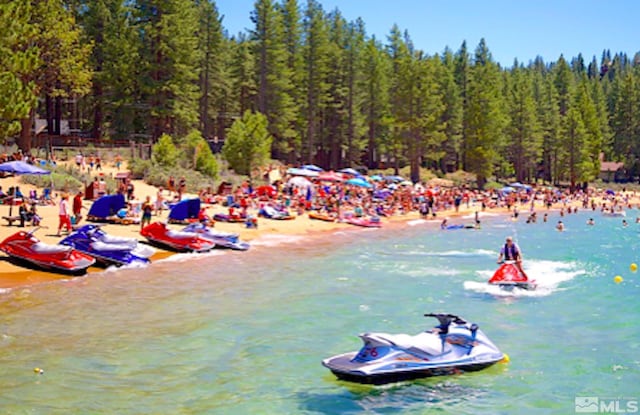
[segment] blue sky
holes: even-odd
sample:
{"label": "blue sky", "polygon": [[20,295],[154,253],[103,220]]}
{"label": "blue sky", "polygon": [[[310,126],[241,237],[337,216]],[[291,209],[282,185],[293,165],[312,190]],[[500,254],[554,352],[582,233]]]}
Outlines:
{"label": "blue sky", "polygon": [[[599,62],[603,49],[609,49],[611,53],[626,52],[631,59],[640,49],[640,0],[611,0],[607,1],[581,0],[408,0],[318,0],[326,12],[337,8],[348,21],[361,17],[365,23],[367,33],[385,41],[391,27],[395,23],[403,30],[407,29],[415,46],[429,54],[441,53],[447,45],[456,52],[465,39],[470,52],[474,51],[483,36],[495,60],[505,66],[511,66],[515,58],[526,64],[540,54],[546,62],[557,60],[562,53],[568,60],[581,52],[588,63],[595,54]],[[220,14],[224,16],[223,25],[231,35],[253,27],[249,17],[254,5],[254,0],[215,0]],[[306,5],[306,0],[298,0],[302,8]]]}

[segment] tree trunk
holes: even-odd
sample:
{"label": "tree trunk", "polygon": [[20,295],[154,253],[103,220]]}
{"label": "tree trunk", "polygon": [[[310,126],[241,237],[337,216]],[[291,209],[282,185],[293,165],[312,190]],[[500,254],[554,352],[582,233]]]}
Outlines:
{"label": "tree trunk", "polygon": [[32,115],[33,111],[31,111],[30,116],[21,120],[21,132],[19,137],[17,143],[18,148],[21,149],[24,154],[29,153],[31,149],[31,135]]}
{"label": "tree trunk", "polygon": [[58,96],[54,100],[54,134],[59,136],[60,134],[61,136],[61,130],[62,108],[62,98]]}

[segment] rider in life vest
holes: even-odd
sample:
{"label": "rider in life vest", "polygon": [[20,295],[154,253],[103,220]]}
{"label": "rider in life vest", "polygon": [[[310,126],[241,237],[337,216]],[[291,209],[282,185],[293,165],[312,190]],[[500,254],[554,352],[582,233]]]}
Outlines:
{"label": "rider in life vest", "polygon": [[502,248],[500,252],[499,257],[497,262],[502,263],[503,259],[515,261],[519,268],[522,272],[522,256],[521,251],[517,244],[513,240],[512,236],[507,236],[505,245]]}

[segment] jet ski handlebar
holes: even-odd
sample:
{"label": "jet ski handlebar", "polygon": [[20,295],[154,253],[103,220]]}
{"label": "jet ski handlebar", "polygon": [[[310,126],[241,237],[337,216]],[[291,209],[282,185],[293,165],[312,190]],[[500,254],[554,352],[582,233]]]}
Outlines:
{"label": "jet ski handlebar", "polygon": [[423,315],[426,317],[433,317],[437,319],[440,323],[441,327],[448,327],[451,322],[458,324],[466,324],[466,321],[460,317],[456,315],[450,314],[443,314],[429,313]]}

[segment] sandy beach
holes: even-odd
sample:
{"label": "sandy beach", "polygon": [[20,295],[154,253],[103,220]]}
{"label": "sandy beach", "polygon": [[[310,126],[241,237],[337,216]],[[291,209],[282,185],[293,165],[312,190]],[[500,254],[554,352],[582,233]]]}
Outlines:
{"label": "sandy beach", "polygon": [[[293,219],[283,221],[258,218],[258,229],[248,229],[241,223],[233,223],[215,222],[215,228],[224,231],[238,233],[243,241],[251,242],[267,235],[308,235],[329,232],[339,229],[354,230],[359,229],[351,224],[310,219],[306,213]],[[29,269],[14,263],[4,254],[0,254],[0,288],[10,288],[37,284],[69,277],[55,273]],[[42,217],[41,228],[36,231],[35,236],[42,241],[49,244],[57,244],[62,238],[56,236],[58,221],[60,194],[54,190],[53,199],[56,204],[37,206],[38,214]],[[479,204],[467,204],[462,203],[458,212],[451,209],[438,212],[437,218],[430,220],[438,223],[445,218],[451,218],[450,223],[472,223],[473,219],[455,220],[456,217],[470,217],[480,210]],[[103,229],[110,234],[118,236],[133,237],[144,240],[140,233],[140,225],[105,224]],[[143,202],[148,195],[154,201],[159,189],[140,180],[134,180],[136,199]],[[399,226],[409,221],[421,219],[417,210],[404,214],[382,219],[383,227]],[[24,195],[34,188],[40,194],[42,190],[23,183],[19,176],[9,176],[0,179],[0,185],[5,190],[12,186],[19,185]],[[5,219],[0,226],[0,241],[22,229],[31,231],[32,227],[19,228],[16,221],[10,227]],[[206,205],[208,214],[212,216],[216,213],[227,213],[227,208],[219,205]],[[165,258],[174,253],[159,248],[151,261]],[[486,213],[506,215],[510,213],[505,207],[486,209]],[[152,221],[166,221],[169,211],[165,210],[159,215],[152,216]],[[525,220],[528,215],[528,206],[520,206],[520,220]],[[117,173],[115,166],[105,166],[103,173],[107,175]],[[1,216],[8,216],[10,207],[6,205],[0,205]],[[84,218],[93,201],[83,200],[84,209],[83,214]],[[540,206],[536,206],[536,212],[542,212],[547,210],[540,201]],[[89,273],[103,271],[98,267],[90,267]],[[572,201],[569,206],[582,206],[580,201]],[[638,200],[634,194],[629,203],[637,204]],[[556,211],[563,206],[556,204],[550,208]],[[13,216],[17,215],[18,206],[13,206]],[[198,197],[193,194],[185,194],[183,198]],[[249,209],[250,214],[257,215],[257,209]],[[179,230],[181,225],[168,225]],[[601,203],[600,197],[595,202]],[[165,190],[167,198],[169,193]]]}

